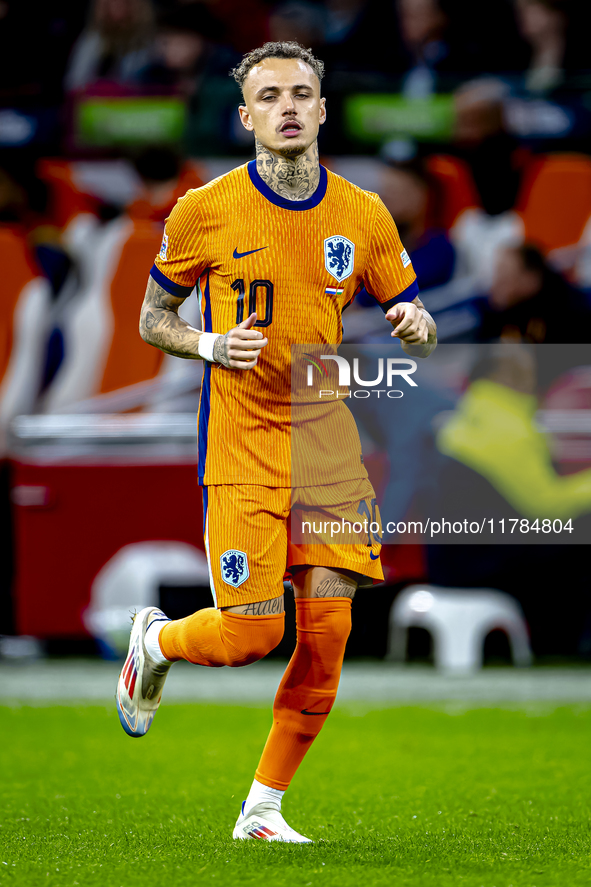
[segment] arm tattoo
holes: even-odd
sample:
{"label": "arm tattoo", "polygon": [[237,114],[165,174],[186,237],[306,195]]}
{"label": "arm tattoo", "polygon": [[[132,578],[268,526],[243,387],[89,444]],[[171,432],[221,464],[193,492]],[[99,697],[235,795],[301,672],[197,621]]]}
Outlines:
{"label": "arm tattoo", "polygon": [[316,590],[316,596],[325,598],[328,597],[353,597],[355,593],[357,585],[354,581],[341,576],[333,576],[325,579],[319,584]]}
{"label": "arm tattoo", "polygon": [[311,196],[317,189],[320,178],[320,171],[317,142],[310,150],[310,157],[308,153],[295,156],[284,155],[278,156],[267,149],[257,139],[256,144],[256,164],[258,173],[265,182],[273,191],[281,196],[291,200],[304,200]]}
{"label": "arm tattoo", "polygon": [[139,330],[144,341],[170,354],[187,359],[198,359],[198,345],[200,333],[178,316],[178,310],[184,299],[173,296],[157,284],[154,279],[150,276],[141,312]]}
{"label": "arm tattoo", "polygon": [[213,358],[215,363],[219,363],[229,367],[228,345],[227,340],[229,333],[224,334],[226,335],[220,335],[215,341],[213,349]]}
{"label": "arm tattoo", "polygon": [[252,603],[244,606],[242,613],[244,615],[258,616],[280,614],[284,611],[284,603],[283,594],[280,597],[270,600]]}

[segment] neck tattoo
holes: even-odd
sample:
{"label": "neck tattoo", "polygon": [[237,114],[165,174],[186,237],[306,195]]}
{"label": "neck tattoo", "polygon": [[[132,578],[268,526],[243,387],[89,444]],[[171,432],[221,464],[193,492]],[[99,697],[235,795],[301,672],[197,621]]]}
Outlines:
{"label": "neck tattoo", "polygon": [[320,169],[317,143],[310,147],[307,152],[295,157],[286,157],[277,155],[265,148],[257,139],[256,144],[256,164],[258,173],[265,183],[276,193],[282,197],[296,201],[304,200],[312,196],[318,187],[320,176]]}

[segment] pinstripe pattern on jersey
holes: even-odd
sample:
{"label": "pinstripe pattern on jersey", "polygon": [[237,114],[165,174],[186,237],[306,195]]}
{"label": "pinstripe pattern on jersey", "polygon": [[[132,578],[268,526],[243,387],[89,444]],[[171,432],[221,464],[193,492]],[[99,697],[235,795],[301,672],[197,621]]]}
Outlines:
{"label": "pinstripe pattern on jersey", "polygon": [[[269,316],[271,291],[273,296],[271,322],[262,330],[269,340],[255,368],[245,373],[206,365],[199,417],[200,445],[199,466],[200,482],[208,485],[248,483],[276,487],[291,486],[291,344],[303,343],[336,346],[342,339],[341,313],[363,283],[381,304],[395,298],[410,299],[415,275],[410,263],[405,269],[401,258],[402,248],[393,220],[378,197],[359,188],[330,172],[326,173],[326,194],[310,206],[278,205],[254,185],[246,164],[179,199],[166,224],[168,243],[166,258],[156,257],[155,266],[173,284],[191,288],[199,279],[205,330],[223,333],[235,326],[240,289],[244,292],[244,318],[254,309],[260,319]],[[340,284],[325,266],[324,240],[334,236],[344,237],[355,245],[353,273]],[[357,450],[349,465],[342,465],[342,479],[365,477]],[[328,458],[336,457],[333,447]]]}
{"label": "pinstripe pattern on jersey", "polygon": [[[198,424],[198,482],[202,485],[205,474],[206,467],[211,399],[211,382],[212,364],[205,361],[204,371],[200,396],[197,424]],[[202,328],[204,332],[212,332],[212,325],[209,286],[209,269],[199,281],[199,287],[202,321]]]}

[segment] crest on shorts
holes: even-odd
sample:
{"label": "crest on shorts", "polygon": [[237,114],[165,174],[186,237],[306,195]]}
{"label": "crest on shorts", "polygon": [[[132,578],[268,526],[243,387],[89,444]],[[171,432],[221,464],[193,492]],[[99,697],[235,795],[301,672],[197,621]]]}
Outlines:
{"label": "crest on shorts", "polygon": [[247,553],[232,549],[223,553],[220,558],[221,572],[223,581],[234,587],[238,587],[249,578],[249,571]]}
{"label": "crest on shorts", "polygon": [[354,254],[355,244],[343,236],[339,235],[335,235],[325,239],[324,243],[325,265],[327,271],[340,282],[348,277],[352,274],[354,266]]}

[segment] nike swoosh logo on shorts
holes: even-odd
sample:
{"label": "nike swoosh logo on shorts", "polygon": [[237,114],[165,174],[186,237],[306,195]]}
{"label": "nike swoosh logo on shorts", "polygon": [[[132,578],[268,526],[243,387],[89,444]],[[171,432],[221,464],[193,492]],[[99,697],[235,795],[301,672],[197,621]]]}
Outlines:
{"label": "nike swoosh logo on shorts", "polygon": [[372,552],[370,552],[370,559],[374,560],[378,559],[380,555],[379,554],[375,554]]}
{"label": "nike swoosh logo on shorts", "polygon": [[300,711],[304,715],[314,716],[319,715],[326,715],[330,713],[330,711],[322,712],[311,712],[306,709]]}
{"label": "nike swoosh logo on shorts", "polygon": [[265,249],[269,247],[267,246],[241,253],[238,252],[236,247],[233,254],[233,259],[238,259],[259,251],[260,251]]}

